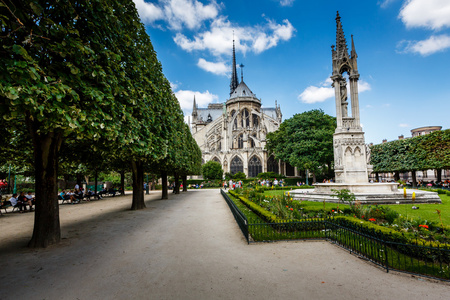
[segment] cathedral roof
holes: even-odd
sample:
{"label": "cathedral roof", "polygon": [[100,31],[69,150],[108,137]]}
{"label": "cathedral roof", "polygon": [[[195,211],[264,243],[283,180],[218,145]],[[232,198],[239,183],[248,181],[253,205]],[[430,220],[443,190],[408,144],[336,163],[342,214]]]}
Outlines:
{"label": "cathedral roof", "polygon": [[241,82],[233,92],[230,96],[229,100],[241,97],[246,97],[255,98],[257,99],[255,94],[253,94],[253,93],[243,81],[241,81]]}
{"label": "cathedral roof", "polygon": [[277,119],[277,115],[276,108],[275,108],[269,107],[271,108],[261,108],[262,113],[263,113],[268,116],[271,117],[271,118],[276,120]]}
{"label": "cathedral roof", "polygon": [[212,121],[213,121],[222,116],[223,112],[223,109],[211,108],[198,108],[197,113],[198,114],[197,119],[200,121],[207,122],[209,117],[210,117]]}

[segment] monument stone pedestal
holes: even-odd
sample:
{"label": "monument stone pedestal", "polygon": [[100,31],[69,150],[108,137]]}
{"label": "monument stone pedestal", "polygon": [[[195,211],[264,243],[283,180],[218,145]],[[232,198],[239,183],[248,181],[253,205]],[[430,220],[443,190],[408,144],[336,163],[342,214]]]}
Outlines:
{"label": "monument stone pedestal", "polygon": [[[421,203],[441,203],[441,200],[437,193],[420,190],[406,189],[407,194],[405,199],[403,190],[398,188],[398,183],[355,183],[351,184],[341,183],[322,183],[314,185],[315,189],[301,189],[290,191],[290,195],[294,200],[301,201],[309,201],[322,202],[324,201],[334,203],[338,203],[338,198],[334,196],[334,190],[347,189],[355,195],[355,200],[359,201],[362,204],[399,204],[412,203],[416,204]],[[413,191],[415,194],[415,201],[412,200]]]}

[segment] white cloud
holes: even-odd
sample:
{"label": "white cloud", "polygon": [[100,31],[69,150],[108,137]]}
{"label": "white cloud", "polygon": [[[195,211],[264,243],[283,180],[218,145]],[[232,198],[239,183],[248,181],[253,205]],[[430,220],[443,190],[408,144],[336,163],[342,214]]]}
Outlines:
{"label": "white cloud", "polygon": [[358,90],[360,93],[363,92],[371,90],[371,87],[369,83],[364,81],[365,80],[359,80],[358,83]]}
{"label": "white cloud", "polygon": [[407,28],[422,27],[437,30],[446,27],[450,27],[450,1],[446,0],[407,0],[400,11],[399,17]]}
{"label": "white cloud", "polygon": [[381,0],[376,4],[380,5],[381,8],[385,8],[391,4],[392,3],[398,0]]}
{"label": "white cloud", "polygon": [[298,97],[298,99],[304,103],[312,104],[313,103],[322,102],[328,99],[333,97],[335,93],[334,88],[328,87],[324,87],[308,86]]}
{"label": "white cloud", "polygon": [[177,83],[170,82],[170,84],[172,91],[176,90],[178,88],[179,84]]}
{"label": "white cloud", "polygon": [[132,0],[134,1],[143,22],[152,24],[160,20],[166,21],[170,29],[177,30],[181,30],[184,26],[191,30],[200,28],[204,21],[216,18],[219,12],[219,5],[213,0],[210,4],[206,5],[196,0],[159,0],[157,4],[150,3],[143,0]]}
{"label": "white cloud", "polygon": [[[328,99],[332,98],[336,95],[333,87],[329,87],[332,82],[331,78],[328,78],[320,84],[320,87],[312,86],[307,87],[298,97],[299,100],[304,103],[310,104],[314,103],[323,102]],[[364,92],[370,90],[371,88],[370,84],[362,80],[358,81],[358,92]]]}
{"label": "white cloud", "polygon": [[152,23],[157,20],[162,19],[164,16],[163,10],[152,3],[146,2],[143,0],[133,0],[135,4],[138,11],[140,17],[143,23]]}
{"label": "white cloud", "polygon": [[196,102],[199,108],[200,107],[205,107],[210,103],[219,99],[220,98],[216,95],[212,94],[208,91],[207,91],[203,93],[197,91],[185,90],[180,90],[175,92],[175,96],[176,96],[179,102],[182,109],[185,110],[191,110],[193,106],[193,102],[194,96],[195,95]]}
{"label": "white cloud", "polygon": [[294,2],[296,0],[280,0],[280,5],[283,6],[291,6]]}
{"label": "white cloud", "polygon": [[197,33],[192,39],[181,33],[177,33],[174,39],[175,43],[183,49],[189,52],[196,50],[208,51],[214,55],[218,56],[230,53],[232,46],[233,32],[236,44],[236,50],[245,54],[248,50],[256,53],[260,53],[270,48],[277,46],[280,41],[286,41],[292,38],[295,29],[286,18],[280,25],[269,19],[264,26],[242,27],[233,24],[223,16],[216,19],[212,22],[209,30]]}
{"label": "white cloud", "polygon": [[404,128],[409,128],[410,126],[411,125],[404,123],[402,123],[398,125],[399,127]]}
{"label": "white cloud", "polygon": [[202,69],[208,72],[210,72],[217,75],[226,75],[229,73],[230,69],[224,62],[209,62],[202,58],[200,58],[197,65]]}
{"label": "white cloud", "polygon": [[450,36],[444,34],[436,36],[434,35],[429,38],[425,40],[419,41],[402,41],[398,44],[398,48],[400,49],[399,53],[417,53],[423,56],[427,56],[450,48]]}

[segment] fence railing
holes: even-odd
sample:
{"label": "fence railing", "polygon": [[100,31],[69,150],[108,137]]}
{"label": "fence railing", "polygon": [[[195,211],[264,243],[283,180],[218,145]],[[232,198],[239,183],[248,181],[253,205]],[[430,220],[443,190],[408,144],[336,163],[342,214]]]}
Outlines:
{"label": "fence railing", "polygon": [[321,218],[279,222],[275,223],[249,223],[248,219],[226,192],[220,190],[229,206],[236,220],[248,243],[257,242],[265,242],[285,240],[322,239],[329,241],[383,268],[388,272],[390,270],[419,275],[446,281],[450,281],[450,249],[446,248],[407,244],[384,240],[381,236],[360,230],[347,224],[342,224],[333,218]]}
{"label": "fence railing", "polygon": [[249,240],[248,221],[246,216],[245,215],[236,205],[230,198],[227,193],[222,190],[224,189],[221,189],[221,193],[222,195],[226,201],[236,221],[242,232],[248,243],[250,242]]}

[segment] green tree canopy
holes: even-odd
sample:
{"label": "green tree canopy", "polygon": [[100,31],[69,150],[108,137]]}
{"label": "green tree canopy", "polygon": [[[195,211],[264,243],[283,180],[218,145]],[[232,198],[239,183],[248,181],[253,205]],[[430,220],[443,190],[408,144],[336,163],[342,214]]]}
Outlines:
{"label": "green tree canopy", "polygon": [[315,173],[321,170],[326,171],[332,175],[332,164],[334,160],[333,153],[333,136],[336,126],[336,119],[326,114],[321,110],[312,110],[300,114],[296,114],[291,118],[283,121],[278,130],[267,134],[267,139],[266,150],[274,154],[275,158],[286,162],[302,170],[308,169]]}
{"label": "green tree canopy", "polygon": [[213,161],[208,161],[207,163],[203,164],[202,169],[202,174],[205,179],[222,179],[223,174],[223,170],[221,165],[219,162]]}

